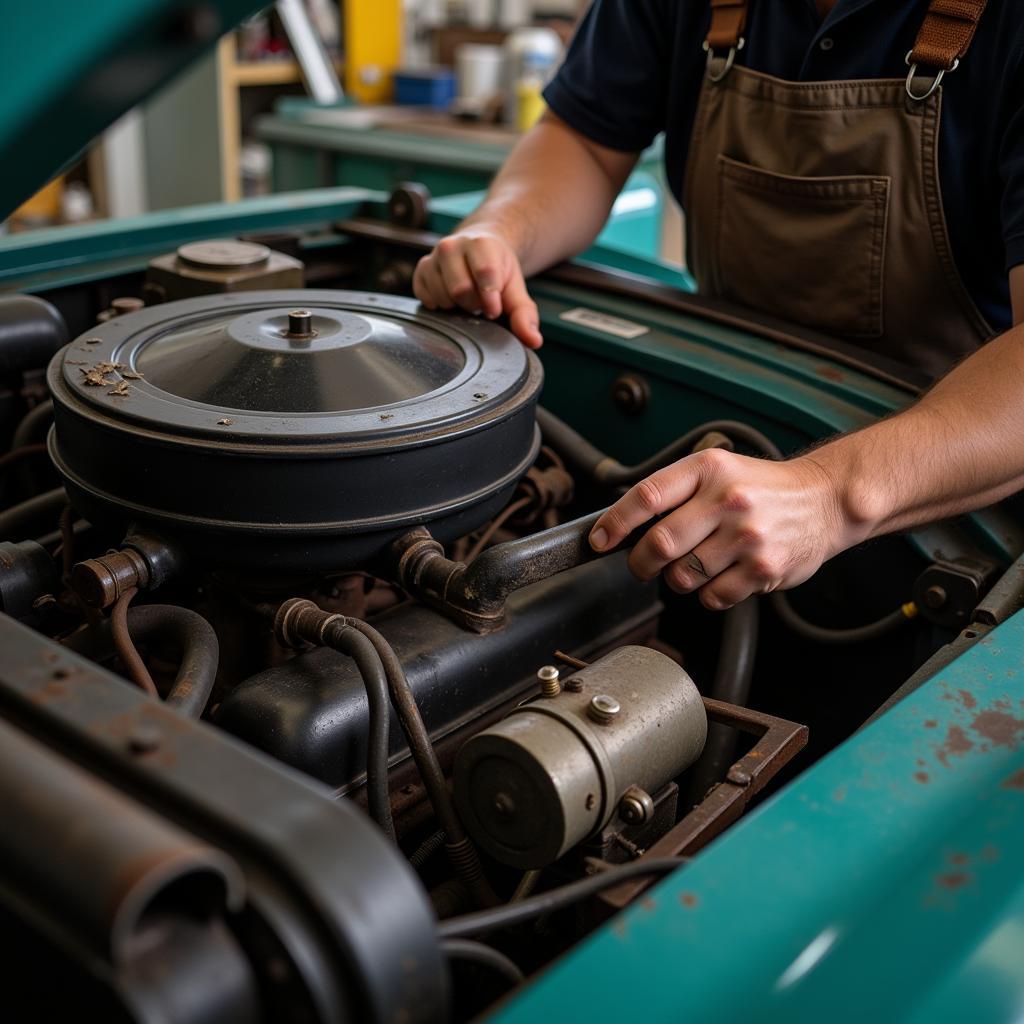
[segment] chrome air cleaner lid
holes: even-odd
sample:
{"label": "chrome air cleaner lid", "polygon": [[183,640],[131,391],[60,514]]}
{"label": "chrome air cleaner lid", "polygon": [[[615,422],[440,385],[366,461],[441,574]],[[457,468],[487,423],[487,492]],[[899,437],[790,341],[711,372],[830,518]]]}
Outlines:
{"label": "chrome air cleaner lid", "polygon": [[205,297],[161,305],[109,321],[73,342],[55,357],[48,374],[56,411],[50,451],[79,509],[87,516],[147,522],[169,532],[185,532],[221,564],[243,565],[255,560],[291,570],[345,568],[371,556],[401,531],[425,523],[442,539],[476,527],[502,505],[536,454],[539,441],[533,414],[542,379],[539,362],[501,327],[471,317],[426,313],[412,300],[362,293],[331,291],[280,291]]}

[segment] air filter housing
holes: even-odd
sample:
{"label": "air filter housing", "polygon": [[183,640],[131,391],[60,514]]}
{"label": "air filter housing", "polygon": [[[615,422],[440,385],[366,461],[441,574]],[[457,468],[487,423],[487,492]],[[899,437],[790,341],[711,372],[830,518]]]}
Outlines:
{"label": "air filter housing", "polygon": [[542,381],[540,363],[507,330],[473,317],[428,313],[412,300],[365,293],[301,290],[207,297],[169,303],[111,320],[73,342],[54,357],[48,373],[56,411],[49,451],[79,512],[96,522],[144,523],[185,539],[219,565],[297,571],[346,569],[371,558],[398,534],[423,523],[442,541],[478,527],[504,505],[540,447],[534,412]]}

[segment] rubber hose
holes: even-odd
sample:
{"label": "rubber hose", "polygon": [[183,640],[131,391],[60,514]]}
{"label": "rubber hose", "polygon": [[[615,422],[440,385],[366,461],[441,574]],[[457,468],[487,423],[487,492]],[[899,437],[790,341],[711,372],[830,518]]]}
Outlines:
{"label": "rubber hose", "polygon": [[660,469],[691,454],[694,446],[708,433],[719,432],[756,450],[770,458],[782,459],[782,451],[761,432],[741,422],[729,420],[718,420],[699,425],[644,461],[628,467],[600,451],[567,424],[542,407],[537,408],[537,420],[545,442],[559,454],[569,465],[598,483],[610,487],[618,487],[631,485]]}
{"label": "rubber hose", "polygon": [[859,627],[840,629],[819,626],[806,620],[794,609],[789,601],[783,594],[777,592],[770,595],[769,599],[775,612],[783,623],[792,631],[802,637],[821,644],[834,645],[845,645],[856,644],[881,638],[912,621],[902,607],[878,620]]}
{"label": "rubber hose", "polygon": [[448,939],[441,942],[442,952],[451,960],[461,960],[487,967],[503,977],[514,987],[522,983],[525,979],[523,972],[508,956],[486,944],[466,939]]}
{"label": "rubber hose", "polygon": [[[733,705],[746,706],[749,700],[757,651],[760,614],[759,603],[757,597],[750,597],[724,613],[720,652],[714,679],[708,696]],[[704,750],[692,770],[688,788],[688,806],[694,806],[700,803],[710,788],[723,778],[734,757],[737,736],[734,729],[720,723],[710,723]]]}
{"label": "rubber hose", "polygon": [[42,439],[47,431],[41,429],[44,425],[48,425],[53,416],[53,400],[47,400],[35,406],[22,418],[13,435],[11,445],[12,450]]}
{"label": "rubber hose", "polygon": [[[169,640],[181,648],[181,659],[174,683],[167,697],[167,703],[189,717],[197,718],[201,716],[212,692],[219,664],[219,646],[216,635],[209,623],[199,614],[188,609],[169,605],[147,605],[129,608],[127,615],[127,627],[134,641],[145,643]],[[108,619],[95,626],[81,631],[62,641],[63,645],[87,657],[100,658],[112,651],[112,628]]]}
{"label": "rubber hose", "polygon": [[29,536],[34,536],[41,532],[37,527],[49,517],[56,521],[62,508],[68,501],[64,488],[60,487],[36,496],[0,512],[0,541],[8,540],[17,541]]}
{"label": "rubber hose", "polygon": [[565,908],[630,879],[647,875],[658,875],[670,873],[686,862],[686,858],[652,858],[628,862],[568,884],[527,898],[517,902],[447,919],[438,923],[438,937],[443,941],[453,938],[482,934],[528,921],[542,915]]}
{"label": "rubber hose", "polygon": [[498,903],[497,897],[483,873],[476,849],[467,835],[456,812],[445,778],[399,658],[384,636],[373,627],[361,620],[349,619],[349,623],[371,642],[383,664],[391,696],[412,754],[439,822],[447,837],[445,846],[454,867],[478,903],[483,906],[492,906]]}
{"label": "rubber hose", "polygon": [[388,786],[388,766],[390,719],[389,688],[382,660],[371,642],[348,622],[334,621],[323,631],[323,644],[349,656],[354,660],[362,678],[369,705],[369,728],[366,777],[368,808],[370,815],[390,839],[396,839]]}
{"label": "rubber hose", "polygon": [[43,299],[28,295],[14,295],[0,298],[0,377],[45,367],[52,357],[68,341],[68,330],[64,319],[55,307]]}

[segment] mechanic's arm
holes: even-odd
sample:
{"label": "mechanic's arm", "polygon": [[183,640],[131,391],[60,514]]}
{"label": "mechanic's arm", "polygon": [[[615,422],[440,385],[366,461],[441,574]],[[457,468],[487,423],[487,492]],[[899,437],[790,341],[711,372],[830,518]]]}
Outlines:
{"label": "mechanic's arm", "polygon": [[599,233],[616,198],[640,155],[612,150],[587,139],[549,111],[518,143],[492,185],[484,203],[458,228],[417,265],[413,286],[416,297],[428,308],[451,308],[457,305],[471,312],[479,311],[492,319],[504,313],[509,316],[512,331],[532,349],[542,345],[537,308],[529,296],[523,278],[586,249]]}
{"label": "mechanic's arm", "polygon": [[866,539],[984,507],[1024,488],[1024,267],[1016,267],[1011,275],[1015,327],[966,359],[907,410],[784,462],[770,462],[714,449],[688,457],[638,483],[600,519],[590,537],[598,551],[616,544],[656,514],[670,513],[648,531],[630,554],[630,568],[644,580],[664,571],[668,585],[681,592],[698,591],[706,607],[724,610],[750,595],[795,586],[810,577],[825,560]]}

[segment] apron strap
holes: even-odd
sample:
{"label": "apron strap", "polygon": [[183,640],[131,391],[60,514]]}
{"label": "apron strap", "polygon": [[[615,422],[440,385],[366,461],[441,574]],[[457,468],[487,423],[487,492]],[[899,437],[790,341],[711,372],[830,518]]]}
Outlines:
{"label": "apron strap", "polygon": [[978,24],[987,4],[987,0],[932,0],[914,46],[908,58],[908,63],[951,72],[969,49]]}
{"label": "apron strap", "polygon": [[736,50],[740,48],[746,21],[748,4],[746,0],[711,0],[711,20],[705,48],[710,51],[723,51]]}

